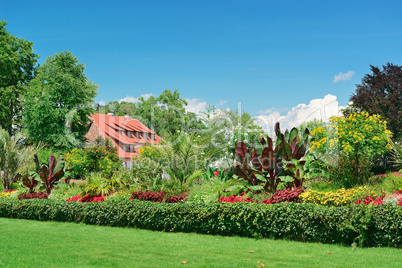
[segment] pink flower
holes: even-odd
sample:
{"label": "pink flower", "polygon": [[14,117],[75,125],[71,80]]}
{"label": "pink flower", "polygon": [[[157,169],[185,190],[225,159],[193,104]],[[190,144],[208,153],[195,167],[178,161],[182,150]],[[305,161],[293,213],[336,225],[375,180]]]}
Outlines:
{"label": "pink flower", "polygon": [[215,171],[213,172],[216,177],[219,177],[219,171]]}

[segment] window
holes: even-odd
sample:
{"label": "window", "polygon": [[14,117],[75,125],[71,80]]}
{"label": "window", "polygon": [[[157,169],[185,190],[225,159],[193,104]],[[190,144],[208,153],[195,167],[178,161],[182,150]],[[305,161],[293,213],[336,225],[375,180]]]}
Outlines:
{"label": "window", "polygon": [[128,131],[128,135],[126,135],[130,138],[132,138],[132,132],[130,131]]}
{"label": "window", "polygon": [[135,152],[135,145],[130,145],[130,149],[132,149],[129,151],[134,152]]}
{"label": "window", "polygon": [[148,138],[148,133],[143,133],[143,138],[146,139]]}
{"label": "window", "polygon": [[155,140],[155,134],[151,134],[151,139],[154,140]]}
{"label": "window", "polygon": [[136,132],[136,137],[138,140],[139,136],[139,132]]}

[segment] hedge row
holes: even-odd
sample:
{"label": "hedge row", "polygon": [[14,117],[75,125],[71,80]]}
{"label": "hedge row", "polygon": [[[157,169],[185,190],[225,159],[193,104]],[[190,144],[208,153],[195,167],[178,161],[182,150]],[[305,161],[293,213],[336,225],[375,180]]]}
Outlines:
{"label": "hedge row", "polygon": [[261,238],[278,238],[301,241],[329,243],[340,243],[350,245],[354,243],[363,246],[383,246],[402,247],[402,207],[387,205],[374,206],[354,205],[347,207],[327,207],[311,204],[281,203],[273,205],[268,205],[248,203],[236,203],[232,204],[222,203],[207,205],[185,203],[169,204],[164,204],[138,200],[91,203],[69,202],[47,199],[18,200],[10,198],[0,198],[0,217],[4,217],[48,221],[61,221],[121,227],[134,227],[152,230],[167,231],[194,232],[207,234],[228,235],[234,235]]}

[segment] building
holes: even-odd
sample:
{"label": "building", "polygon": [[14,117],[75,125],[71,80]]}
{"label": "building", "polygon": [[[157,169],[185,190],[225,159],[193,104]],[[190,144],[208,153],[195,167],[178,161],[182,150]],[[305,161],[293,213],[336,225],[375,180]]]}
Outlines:
{"label": "building", "polygon": [[118,149],[118,156],[122,159],[125,166],[130,167],[132,157],[138,154],[138,149],[146,143],[158,144],[161,139],[158,135],[136,119],[132,119],[127,116],[123,117],[115,116],[112,114],[92,114],[91,117],[92,122],[91,122],[88,133],[85,135],[88,140],[88,143],[93,143],[100,135],[105,139],[109,138]]}

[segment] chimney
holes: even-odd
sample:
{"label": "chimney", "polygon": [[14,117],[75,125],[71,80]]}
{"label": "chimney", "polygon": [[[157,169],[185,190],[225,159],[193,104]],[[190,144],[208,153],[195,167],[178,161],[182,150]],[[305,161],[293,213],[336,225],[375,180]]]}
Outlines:
{"label": "chimney", "polygon": [[131,117],[127,114],[126,113],[124,117],[129,119]]}
{"label": "chimney", "polygon": [[110,112],[106,115],[113,116],[114,116],[114,114]]}

